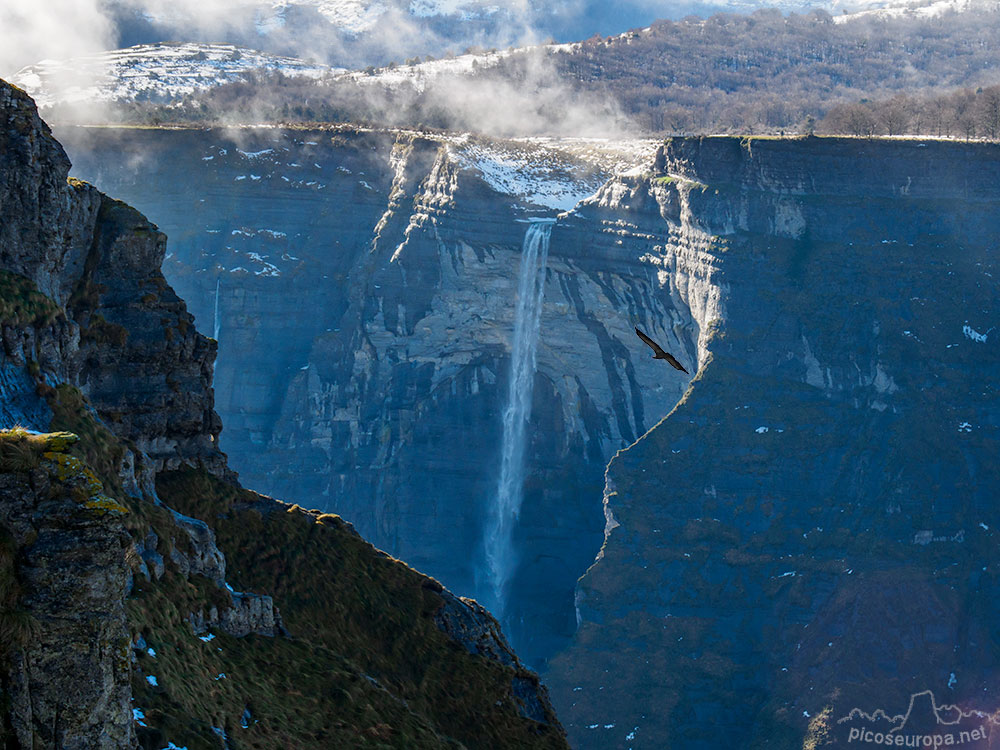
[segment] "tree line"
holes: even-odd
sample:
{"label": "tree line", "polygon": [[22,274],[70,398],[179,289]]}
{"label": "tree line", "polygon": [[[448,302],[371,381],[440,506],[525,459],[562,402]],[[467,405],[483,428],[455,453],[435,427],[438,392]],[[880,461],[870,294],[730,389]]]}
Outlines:
{"label": "tree line", "polygon": [[867,100],[834,105],[817,128],[818,132],[871,137],[882,135],[921,135],[1000,140],[1000,85],[975,90],[964,89],[937,96],[914,96],[898,94],[886,100],[874,101]]}

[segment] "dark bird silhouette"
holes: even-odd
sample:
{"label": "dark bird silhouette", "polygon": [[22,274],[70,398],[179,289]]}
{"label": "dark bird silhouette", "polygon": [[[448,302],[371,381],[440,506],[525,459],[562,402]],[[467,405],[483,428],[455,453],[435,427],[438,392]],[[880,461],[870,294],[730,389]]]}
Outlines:
{"label": "dark bird silhouette", "polygon": [[681,364],[678,360],[669,353],[665,351],[654,341],[636,327],[635,331],[639,338],[653,350],[653,358],[665,360],[676,369],[688,374],[688,372]]}

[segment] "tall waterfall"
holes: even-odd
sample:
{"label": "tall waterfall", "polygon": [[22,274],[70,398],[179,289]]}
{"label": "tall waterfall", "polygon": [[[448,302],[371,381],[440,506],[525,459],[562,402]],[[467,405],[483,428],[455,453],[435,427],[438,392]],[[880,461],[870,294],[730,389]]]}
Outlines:
{"label": "tall waterfall", "polygon": [[486,569],[489,590],[485,592],[495,617],[504,618],[509,582],[516,565],[513,543],[513,530],[519,515],[523,497],[524,466],[528,421],[530,417],[534,375],[536,368],[536,352],[545,282],[545,270],[553,221],[533,221],[526,232],[522,248],[514,324],[510,375],[506,406],[503,415],[503,431],[500,475],[494,500],[488,511],[484,538]]}
{"label": "tall waterfall", "polygon": [[217,278],[217,285],[216,283],[214,310],[213,333],[213,337],[218,343],[220,331],[220,305],[219,298],[221,278]]}

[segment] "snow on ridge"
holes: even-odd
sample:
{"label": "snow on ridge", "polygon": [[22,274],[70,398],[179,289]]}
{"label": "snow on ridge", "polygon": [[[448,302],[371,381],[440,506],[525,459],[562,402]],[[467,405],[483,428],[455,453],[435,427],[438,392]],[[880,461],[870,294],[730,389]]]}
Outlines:
{"label": "snow on ridge", "polygon": [[873,7],[833,16],[833,22],[840,24],[862,17],[891,18],[896,18],[908,16],[920,18],[934,18],[951,11],[960,12],[970,9],[972,4],[971,0],[933,0],[929,2],[925,0],[896,0],[877,7]]}
{"label": "snow on ridge", "polygon": [[389,68],[382,68],[371,74],[361,71],[348,72],[341,75],[340,79],[350,79],[362,85],[379,85],[393,87],[408,83],[420,92],[424,90],[428,81],[444,75],[467,75],[474,71],[474,63],[481,68],[495,67],[505,58],[512,54],[517,50],[503,50],[481,54],[467,54],[454,57],[428,61],[410,65],[400,65]]}
{"label": "snow on ridge", "polygon": [[483,4],[474,0],[411,0],[409,7],[409,14],[415,17],[424,18],[452,15],[458,15],[464,20],[471,20],[485,16],[493,15],[500,11],[500,6],[495,4]]}
{"label": "snow on ridge", "polygon": [[381,68],[371,73],[363,71],[352,71],[341,74],[338,78],[342,80],[350,79],[361,85],[381,85],[391,88],[408,83],[419,92],[423,92],[428,82],[445,75],[458,76],[471,74],[475,69],[484,69],[494,67],[510,56],[541,48],[547,54],[570,50],[578,46],[578,43],[544,45],[537,47],[516,47],[481,53],[471,53],[412,64]]}
{"label": "snow on ridge", "polygon": [[64,60],[47,60],[25,67],[12,77],[12,82],[26,90],[40,107],[71,103],[106,102],[147,99],[167,101],[232,81],[249,72],[279,72],[291,77],[321,78],[344,71],[294,58],[271,55],[230,44],[157,43],[146,44]]}
{"label": "snow on ridge", "polygon": [[278,0],[274,3],[275,9],[284,8],[290,5],[313,7],[331,23],[345,31],[356,34],[369,30],[376,26],[380,18],[389,8],[379,0],[373,2],[364,0],[295,0],[291,2],[287,0]]}
{"label": "snow on ridge", "polygon": [[451,155],[461,167],[478,171],[486,183],[496,192],[517,197],[532,205],[562,211],[571,210],[582,200],[593,194],[604,182],[608,176],[569,154],[556,149],[543,147],[529,139],[502,142],[456,141],[452,144]]}
{"label": "snow on ridge", "polygon": [[[269,10],[259,10],[256,20],[257,31],[263,35],[284,27],[286,10],[293,6],[313,8],[331,24],[348,33],[356,35],[374,30],[393,4],[384,0],[272,0]],[[457,15],[463,20],[471,20],[491,16],[500,11],[501,5],[481,0],[411,0],[407,9],[411,17],[421,19]]]}

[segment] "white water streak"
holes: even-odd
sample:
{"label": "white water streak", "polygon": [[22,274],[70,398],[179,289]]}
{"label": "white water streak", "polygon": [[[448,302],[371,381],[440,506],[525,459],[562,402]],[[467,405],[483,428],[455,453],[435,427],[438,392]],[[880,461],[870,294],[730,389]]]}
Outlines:
{"label": "white water streak", "polygon": [[501,470],[494,502],[489,509],[485,532],[485,556],[493,614],[499,619],[504,616],[510,579],[516,566],[513,544],[513,531],[519,515],[523,497],[527,427],[531,412],[533,384],[536,367],[536,353],[545,283],[545,272],[552,221],[535,221],[526,230],[521,256],[507,403],[504,413]]}
{"label": "white water streak", "polygon": [[218,342],[219,338],[221,321],[220,320],[220,304],[219,300],[220,286],[221,279],[217,277],[217,281],[215,293],[214,320],[213,338]]}

